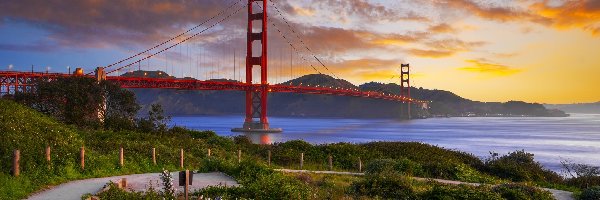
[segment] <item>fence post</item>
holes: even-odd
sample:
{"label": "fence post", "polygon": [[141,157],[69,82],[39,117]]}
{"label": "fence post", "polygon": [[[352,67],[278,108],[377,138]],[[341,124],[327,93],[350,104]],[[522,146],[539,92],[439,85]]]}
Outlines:
{"label": "fence post", "polygon": [[119,152],[119,163],[120,167],[123,167],[124,165],[124,151],[123,147],[120,147]]}
{"label": "fence post", "polygon": [[156,150],[153,146],[152,151],[152,160],[154,165],[156,165],[157,164],[156,159]]}
{"label": "fence post", "polygon": [[268,150],[268,166],[271,166],[271,150]]}
{"label": "fence post", "polygon": [[238,163],[241,163],[241,150],[238,150]]}
{"label": "fence post", "polygon": [[184,151],[182,148],[180,151],[180,168],[183,169],[184,167]]}
{"label": "fence post", "polygon": [[211,149],[209,148],[207,153],[208,157],[211,157]]}
{"label": "fence post", "polygon": [[85,168],[85,149],[83,145],[80,150],[80,161],[81,169],[84,170]]}
{"label": "fence post", "polygon": [[329,170],[332,171],[333,171],[332,158],[332,157],[330,154],[328,157]]}
{"label": "fence post", "polygon": [[51,159],[51,150],[50,146],[47,146],[45,150],[46,161],[50,163]]}
{"label": "fence post", "polygon": [[18,177],[20,173],[20,168],[19,164],[20,160],[20,150],[16,149],[17,150],[14,150],[13,169],[13,176]]}
{"label": "fence post", "polygon": [[300,158],[300,169],[303,169],[303,163],[304,157],[304,153],[301,153]]}
{"label": "fence post", "polygon": [[359,169],[359,172],[362,172],[362,161],[360,157],[358,159],[359,164],[358,162]]}

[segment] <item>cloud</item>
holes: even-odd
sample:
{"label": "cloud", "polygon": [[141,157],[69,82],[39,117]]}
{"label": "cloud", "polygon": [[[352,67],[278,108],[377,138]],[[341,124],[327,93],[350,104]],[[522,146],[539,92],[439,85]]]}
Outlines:
{"label": "cloud", "polygon": [[366,0],[320,0],[312,2],[312,3],[319,7],[321,11],[331,11],[332,17],[343,18],[347,20],[348,17],[343,16],[354,16],[359,20],[372,22],[395,21],[403,20],[412,21],[421,21],[419,22],[430,21],[427,17],[418,14],[412,11],[403,11],[392,9],[383,5],[375,3],[372,3]]}
{"label": "cloud", "polygon": [[430,40],[422,43],[428,48],[424,49],[414,48],[408,49],[408,53],[415,56],[429,58],[440,58],[449,57],[461,52],[470,51],[474,48],[482,46],[486,44],[486,42],[480,42],[482,41],[474,42],[468,42],[464,41],[454,38],[450,39]]}
{"label": "cloud", "polygon": [[428,28],[428,32],[435,33],[456,33],[459,31],[455,29],[448,24],[446,23],[442,23],[437,25],[431,26]]}
{"label": "cloud", "polygon": [[529,3],[531,1],[522,1],[503,6],[499,6],[490,1],[460,0],[429,0],[429,2],[441,9],[454,9],[474,15],[484,19],[503,22],[530,22],[558,29],[567,29],[578,28],[582,30],[590,32],[594,35],[598,35],[597,27],[600,20],[600,1],[596,0],[580,0],[558,1],[542,0]]}
{"label": "cloud", "polygon": [[412,55],[420,57],[433,58],[438,58],[449,57],[454,55],[458,52],[443,50],[432,50],[416,49],[412,48],[414,49],[409,49],[408,52]]}
{"label": "cloud", "polygon": [[478,60],[466,60],[467,63],[470,63],[470,66],[469,66],[458,68],[458,70],[469,72],[482,74],[494,76],[508,76],[516,74],[522,72],[522,70],[513,68],[505,65],[498,64],[492,63],[488,61],[485,59],[480,59]]}
{"label": "cloud", "polygon": [[57,50],[56,44],[52,44],[44,42],[36,42],[38,43],[30,44],[0,44],[0,50],[7,51],[17,51],[36,52],[51,52]]}
{"label": "cloud", "polygon": [[447,9],[459,9],[480,17],[486,19],[504,22],[521,20],[534,21],[540,23],[547,23],[550,21],[548,19],[542,16],[536,15],[521,9],[510,7],[505,7],[497,6],[493,5],[490,1],[481,2],[485,5],[482,5],[471,0],[429,0],[433,3],[439,7]]}

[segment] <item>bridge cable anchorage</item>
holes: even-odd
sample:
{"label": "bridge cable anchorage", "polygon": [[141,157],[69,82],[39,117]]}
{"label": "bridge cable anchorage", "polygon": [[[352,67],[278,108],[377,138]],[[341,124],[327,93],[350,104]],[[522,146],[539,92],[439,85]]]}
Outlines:
{"label": "bridge cable anchorage", "polygon": [[130,67],[130,66],[143,61],[168,50],[185,42],[203,33],[219,24],[228,19],[232,16],[236,14],[241,10],[248,6],[244,5],[234,12],[229,14],[229,15],[214,24],[195,34],[191,36],[190,36],[183,40],[163,49],[155,53],[149,55],[139,60],[113,70],[106,73],[109,74],[121,69],[125,68]]}
{"label": "bridge cable anchorage", "polygon": [[313,56],[319,63],[337,79],[339,79],[339,77],[335,75],[335,73],[328,68],[316,55],[309,47],[300,37],[300,34],[296,32],[294,28],[290,25],[286,18],[284,17],[282,13],[273,1],[274,0],[268,0],[271,2],[275,9],[292,32],[304,46]]}
{"label": "bridge cable anchorage", "polygon": [[[112,66],[120,64],[128,60],[132,59],[141,55],[149,52],[176,39],[200,27],[212,20],[221,15],[234,6],[241,2],[243,0],[238,0],[238,1],[230,5],[226,8],[222,10],[216,15],[213,16],[207,20],[206,20],[200,24],[191,28],[184,32],[174,37],[173,37],[166,41],[156,45],[142,52],[138,53],[134,55],[109,65],[104,68],[107,69]],[[85,75],[91,75],[92,72],[90,72]]]}

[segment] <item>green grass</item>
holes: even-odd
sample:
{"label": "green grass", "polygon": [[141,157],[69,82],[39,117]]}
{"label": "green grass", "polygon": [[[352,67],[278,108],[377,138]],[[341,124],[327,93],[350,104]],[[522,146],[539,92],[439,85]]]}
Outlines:
{"label": "green grass", "polygon": [[[270,145],[253,144],[245,137],[226,138],[209,131],[192,131],[181,128],[174,128],[165,133],[142,133],[134,131],[121,131],[83,130],[60,123],[53,119],[12,101],[0,100],[0,199],[21,199],[36,191],[48,186],[60,184],[71,180],[139,173],[159,172],[163,169],[174,171],[179,170],[179,157],[180,149],[185,149],[185,168],[203,171],[221,171],[233,176],[239,182],[245,186],[243,191],[223,188],[211,188],[205,194],[219,194],[223,192],[230,192],[232,196],[239,196],[256,199],[277,198],[296,198],[297,194],[305,198],[313,198],[317,196],[336,198],[354,196],[373,198],[369,193],[381,189],[376,187],[364,194],[351,193],[350,188],[354,185],[368,180],[364,178],[323,175],[310,175],[310,178],[298,176],[284,175],[265,166],[268,151],[272,151],[271,168],[299,168],[300,153],[304,153],[304,169],[313,170],[328,170],[327,156],[333,155],[334,171],[358,171],[358,158],[363,161],[363,170],[367,170],[368,166],[386,160],[375,168],[390,170],[402,176],[413,176],[495,184],[505,183],[512,178],[510,173],[503,171],[505,164],[514,168],[515,163],[511,157],[503,158],[502,162],[494,162],[494,171],[483,161],[471,154],[446,149],[426,144],[411,142],[378,142],[362,144],[352,144],[344,143],[321,145],[312,145],[303,141],[292,141]],[[21,175],[17,178],[10,175],[12,164],[12,153],[15,148],[21,150]],[[416,183],[410,183],[411,191],[419,196],[435,188],[431,185]],[[79,168],[79,149],[82,145],[86,148],[86,166],[84,171]],[[555,188],[565,187],[563,182],[524,180]],[[439,192],[459,193],[480,189],[439,188]],[[118,165],[118,148],[123,146],[125,155],[125,167]],[[44,148],[48,145],[52,147],[52,160],[49,164],[44,157]],[[520,176],[541,172],[542,169],[520,169]],[[157,156],[157,166],[151,163],[151,148],[156,148]],[[242,149],[243,165],[237,165],[237,149]],[[391,184],[405,184],[401,180],[383,180]],[[212,150],[212,158],[207,158],[207,148]],[[501,174],[505,178],[499,178],[496,174]]]}

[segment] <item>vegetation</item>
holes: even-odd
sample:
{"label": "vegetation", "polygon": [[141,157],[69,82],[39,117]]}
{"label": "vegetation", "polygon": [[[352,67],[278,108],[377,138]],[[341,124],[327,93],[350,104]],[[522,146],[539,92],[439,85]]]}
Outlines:
{"label": "vegetation", "polygon": [[[377,142],[362,144],[343,143],[320,145],[312,145],[303,141],[292,141],[270,145],[253,144],[245,137],[223,138],[210,131],[194,131],[178,127],[167,128],[168,117],[163,116],[161,106],[153,106],[146,118],[134,119],[129,112],[107,112],[117,120],[100,122],[89,113],[68,109],[58,102],[47,100],[37,93],[32,100],[20,99],[21,104],[8,100],[0,100],[0,186],[0,198],[5,199],[20,199],[41,188],[62,183],[70,180],[138,173],[159,172],[166,170],[180,170],[178,164],[180,148],[185,150],[185,169],[199,169],[203,172],[220,171],[234,177],[244,187],[210,187],[194,193],[206,197],[225,197],[247,199],[393,198],[432,199],[547,199],[548,194],[535,188],[535,184],[559,187],[569,185],[584,189],[581,198],[597,195],[596,168],[572,167],[578,176],[566,180],[535,162],[532,155],[523,151],[517,151],[501,156],[496,154],[484,161],[470,154],[415,142]],[[366,177],[299,174],[286,174],[272,170],[272,168],[299,168],[299,156],[304,153],[304,169],[326,170],[328,157],[332,155],[334,170],[358,171],[359,160],[365,164]],[[160,192],[130,193],[115,188],[101,194],[102,199],[154,199],[170,196]],[[414,180],[413,176],[493,184],[506,183],[510,181],[524,182],[526,184],[505,184],[497,186],[454,186]],[[13,151],[18,148],[21,153],[21,174],[18,178],[11,175]],[[83,170],[79,165],[78,151],[82,146],[86,149],[86,164]],[[128,98],[106,104],[116,109],[123,106],[131,108]],[[125,148],[125,166],[119,166],[118,156],[119,147]],[[43,151],[48,145],[52,150],[51,162],[46,161]],[[153,147],[157,153],[157,165],[152,164],[150,152]],[[86,117],[87,122],[81,123],[68,116]],[[242,163],[237,163],[237,149],[243,152]],[[84,104],[88,104],[88,95],[74,94],[80,96]],[[271,166],[266,165],[267,153],[271,151]],[[206,152],[210,147],[212,157],[207,157]],[[585,174],[585,168],[590,177],[582,178],[581,174]],[[50,96],[60,94],[53,88]]]}

